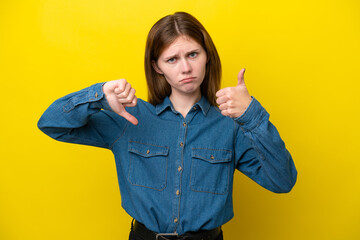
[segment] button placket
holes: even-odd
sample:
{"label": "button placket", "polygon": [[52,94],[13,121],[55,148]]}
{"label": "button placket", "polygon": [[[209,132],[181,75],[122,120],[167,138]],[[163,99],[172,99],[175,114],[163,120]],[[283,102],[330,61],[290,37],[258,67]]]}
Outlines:
{"label": "button placket", "polygon": [[188,123],[183,117],[182,120],[178,125],[180,129],[179,133],[178,142],[178,146],[176,152],[176,159],[175,163],[177,167],[175,169],[175,178],[173,206],[173,221],[176,232],[177,225],[180,221],[179,218],[181,213],[180,208],[181,195],[182,183],[182,179],[184,156],[184,150],[186,142],[187,129]]}

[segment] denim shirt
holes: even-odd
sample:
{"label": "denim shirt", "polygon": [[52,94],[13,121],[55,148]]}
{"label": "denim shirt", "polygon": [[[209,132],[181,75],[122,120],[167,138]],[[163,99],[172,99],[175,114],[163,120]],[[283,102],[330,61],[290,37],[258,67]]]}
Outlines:
{"label": "denim shirt", "polygon": [[276,193],[290,192],[296,181],[297,172],[292,159],[276,129],[269,121],[269,115],[256,99],[252,98],[250,105],[242,116],[234,119],[223,116],[218,108],[210,104],[204,96],[194,105],[185,118],[175,110],[168,97],[160,104],[155,106],[139,99],[136,107],[127,108],[127,111],[138,119],[139,123],[135,126],[111,110],[102,90],[103,83],[98,83],[85,89],[68,95],[57,100],[47,109],[38,122],[38,127],[45,133],[56,140],[73,143],[89,145],[110,149],[115,157],[118,180],[122,201],[122,206],[127,213],[152,231],[169,233],[174,232],[180,234],[191,231],[206,230],[221,226],[233,217],[233,178],[235,169],[239,170],[264,188]]}

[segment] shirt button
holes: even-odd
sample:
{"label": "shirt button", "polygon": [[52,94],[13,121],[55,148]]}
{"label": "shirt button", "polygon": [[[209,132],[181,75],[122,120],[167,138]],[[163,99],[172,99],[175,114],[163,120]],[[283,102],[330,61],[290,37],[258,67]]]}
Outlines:
{"label": "shirt button", "polygon": [[186,125],[185,121],[183,124],[184,128]]}
{"label": "shirt button", "polygon": [[179,173],[181,170],[182,172],[182,167],[180,165],[178,168]]}
{"label": "shirt button", "polygon": [[98,93],[96,91],[95,96],[96,99],[98,97]]}
{"label": "shirt button", "polygon": [[146,153],[149,154],[150,152],[150,150],[147,150]]}
{"label": "shirt button", "polygon": [[180,195],[180,191],[178,189],[176,192],[176,195]]}
{"label": "shirt button", "polygon": [[197,110],[197,108],[195,107],[193,107],[193,110]]}
{"label": "shirt button", "polygon": [[213,161],[214,157],[212,154],[210,157]]}
{"label": "shirt button", "polygon": [[177,223],[178,222],[178,218],[174,218],[174,223]]}
{"label": "shirt button", "polygon": [[183,143],[182,141],[180,144],[180,145],[182,148],[184,144]]}

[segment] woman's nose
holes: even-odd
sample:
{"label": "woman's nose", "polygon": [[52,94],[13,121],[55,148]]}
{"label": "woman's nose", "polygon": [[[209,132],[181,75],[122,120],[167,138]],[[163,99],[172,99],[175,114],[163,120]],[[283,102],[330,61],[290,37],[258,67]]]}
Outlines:
{"label": "woman's nose", "polygon": [[192,68],[191,69],[191,64],[189,63],[187,59],[183,59],[181,65],[182,70],[181,68],[182,73],[187,73],[191,72]]}

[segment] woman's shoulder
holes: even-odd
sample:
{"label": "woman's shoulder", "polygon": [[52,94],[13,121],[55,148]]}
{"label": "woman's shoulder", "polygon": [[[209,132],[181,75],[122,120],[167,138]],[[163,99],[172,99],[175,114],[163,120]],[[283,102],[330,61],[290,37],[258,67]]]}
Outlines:
{"label": "woman's shoulder", "polygon": [[151,113],[155,114],[155,111],[156,107],[152,104],[148,102],[147,101],[140,98],[138,98],[137,103],[138,104],[134,107],[128,107],[126,108],[129,113],[134,111],[136,112],[148,114]]}
{"label": "woman's shoulder", "polygon": [[155,106],[152,104],[148,102],[147,101],[140,98],[138,98],[137,105],[137,106],[141,107],[145,107],[151,109],[155,109]]}

